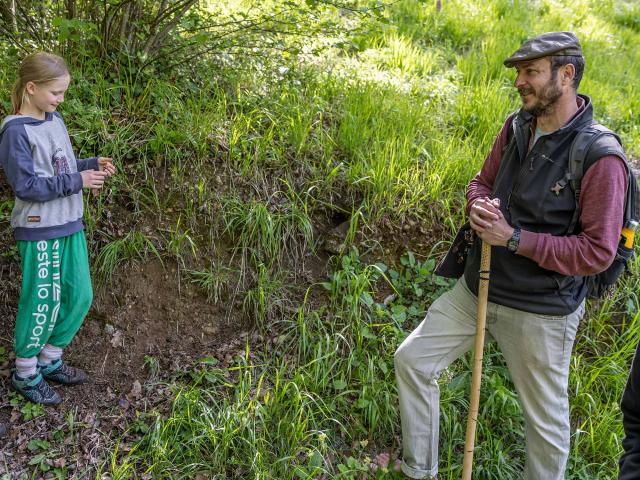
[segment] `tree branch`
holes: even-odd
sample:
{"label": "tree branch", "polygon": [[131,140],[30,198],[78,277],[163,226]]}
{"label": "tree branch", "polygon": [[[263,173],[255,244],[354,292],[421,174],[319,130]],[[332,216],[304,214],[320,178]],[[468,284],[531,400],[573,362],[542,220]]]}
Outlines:
{"label": "tree branch", "polygon": [[153,35],[149,37],[143,50],[144,56],[148,55],[150,50],[158,43],[162,42],[168,33],[174,28],[181,18],[198,0],[185,0],[183,7],[179,12],[175,14],[172,20],[161,30],[159,34]]}

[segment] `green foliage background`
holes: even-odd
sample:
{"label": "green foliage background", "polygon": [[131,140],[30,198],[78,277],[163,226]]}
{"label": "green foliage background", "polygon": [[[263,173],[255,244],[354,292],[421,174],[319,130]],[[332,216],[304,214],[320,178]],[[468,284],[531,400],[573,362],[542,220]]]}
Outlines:
{"label": "green foliage background", "polygon": [[[198,55],[175,66],[162,46],[154,63],[132,51],[100,56],[78,46],[69,29],[92,30],[63,21],[51,22],[52,46],[67,55],[75,78],[61,109],[80,157],[98,153],[116,158],[120,171],[107,194],[87,203],[87,227],[96,279],[105,283],[136,261],[154,257],[177,264],[185,278],[201,286],[214,302],[233,289],[242,292],[244,310],[262,332],[278,331],[278,343],[268,348],[254,345],[229,368],[221,368],[215,359],[204,359],[190,375],[171,380],[177,396],[170,412],[142,412],[134,449],[108,451],[101,472],[119,478],[193,478],[198,474],[213,478],[393,478],[393,472],[368,470],[370,461],[384,449],[397,453],[400,433],[393,370],[393,352],[448,283],[432,278],[433,264],[463,216],[464,187],[479,168],[507,114],[519,106],[511,72],[501,62],[527,38],[547,30],[574,30],[582,40],[588,67],[580,90],[592,97],[597,118],[620,134],[631,157],[640,156],[639,75],[640,7],[633,1],[490,0],[485,2],[444,0],[439,12],[434,1],[401,0],[388,5],[365,2],[334,8],[327,2],[268,2],[259,12],[269,15],[269,8],[288,10],[308,27],[295,33],[273,27],[263,45],[248,41],[245,30],[229,33],[230,42],[214,44],[211,31],[189,47]],[[618,403],[639,333],[637,264],[610,299],[589,306],[575,349],[571,372],[572,446],[568,479],[614,479],[622,434]],[[522,467],[524,451],[521,411],[499,352],[491,345],[486,352],[474,479],[514,479]],[[466,356],[442,374],[440,478],[459,479],[470,376]],[[306,283],[295,266],[321,247],[324,231],[338,220],[347,222],[348,230],[331,263],[331,276],[319,285]],[[420,224],[432,250],[387,257],[393,239],[376,236],[382,225]],[[186,24],[254,14],[248,4],[228,2],[215,12],[191,11],[170,38],[172,42],[191,42]],[[8,36],[0,44],[0,90],[5,112],[21,49]],[[38,42],[20,39],[27,47]]]}

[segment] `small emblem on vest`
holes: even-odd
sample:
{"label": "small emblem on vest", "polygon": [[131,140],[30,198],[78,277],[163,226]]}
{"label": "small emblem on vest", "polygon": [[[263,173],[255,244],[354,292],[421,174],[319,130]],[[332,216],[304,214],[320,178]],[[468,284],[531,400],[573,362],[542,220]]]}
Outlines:
{"label": "small emblem on vest", "polygon": [[28,216],[27,219],[28,222],[31,223],[37,223],[41,221],[41,217],[39,216]]}
{"label": "small emblem on vest", "polygon": [[559,183],[561,182],[556,182],[555,186],[549,189],[557,195],[555,196],[559,196],[560,192],[564,187],[564,186]]}

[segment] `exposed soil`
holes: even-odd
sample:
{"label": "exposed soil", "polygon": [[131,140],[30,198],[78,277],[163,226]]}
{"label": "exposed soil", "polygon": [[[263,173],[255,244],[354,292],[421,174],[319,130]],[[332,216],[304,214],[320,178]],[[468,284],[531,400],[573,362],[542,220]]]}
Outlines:
{"label": "exposed soil", "polygon": [[[12,478],[54,478],[52,472],[42,473],[39,466],[28,465],[39,452],[47,455],[43,460],[50,468],[65,467],[67,478],[95,478],[97,469],[109,447],[120,440],[120,451],[126,450],[139,435],[128,430],[141,413],[154,411],[161,414],[170,408],[174,396],[163,382],[195,368],[201,358],[214,357],[223,367],[230,364],[235,356],[243,353],[248,340],[252,350],[258,350],[279,334],[274,331],[266,338],[260,335],[243,312],[241,297],[227,291],[216,304],[181,274],[175,263],[162,265],[158,260],[130,265],[115,274],[108,287],[96,287],[93,305],[79,333],[65,352],[65,360],[87,371],[91,377],[88,383],[73,387],[54,386],[64,399],[60,406],[43,408],[43,414],[32,418],[25,414],[25,401],[11,390],[10,377],[13,364],[12,341],[21,277],[17,255],[0,256],[0,346],[6,353],[0,355],[0,428],[0,447],[0,477],[8,472]],[[327,254],[320,257],[308,257],[296,274],[299,281],[313,283],[327,276]],[[50,449],[36,449],[30,441],[43,438],[51,443]],[[1,235],[6,245],[16,245],[8,227]]]}
{"label": "exposed soil", "polygon": [[[80,332],[65,352],[65,360],[89,372],[90,382],[76,387],[56,387],[63,398],[61,406],[45,408],[43,414],[30,418],[24,402],[10,387],[10,368],[13,364],[12,341],[20,281],[18,258],[15,253],[0,256],[0,348],[5,348],[4,361],[0,366],[0,425],[6,426],[6,433],[0,432],[0,476],[8,472],[14,479],[28,473],[28,478],[54,478],[52,472],[42,473],[42,468],[27,464],[38,454],[46,454],[41,461],[51,468],[64,467],[69,478],[94,478],[104,455],[117,439],[120,451],[128,449],[140,433],[128,429],[143,412],[165,412],[170,408],[173,395],[163,382],[175,375],[193,369],[202,357],[215,357],[223,367],[231,363],[233,356],[243,352],[247,341],[257,350],[270,340],[258,334],[243,312],[241,298],[227,292],[222,301],[214,302],[182,275],[175,263],[162,265],[158,260],[135,263],[118,270],[107,287],[96,286],[93,305]],[[409,218],[400,222],[381,221],[375,229],[358,233],[357,240],[380,239],[370,256],[391,263],[409,248],[421,256],[429,253],[429,247],[443,234],[442,227],[426,230],[424,224],[442,225],[434,221],[423,222]],[[319,256],[306,257],[304,263],[296,266],[296,280],[304,287],[327,278],[329,256],[342,245],[346,231],[345,224],[339,218],[322,228],[316,226],[316,236],[322,240]],[[0,239],[5,245],[4,252],[10,252],[15,243],[9,226],[3,222]],[[30,441],[43,438],[52,444],[49,448],[38,448]]]}
{"label": "exposed soil", "polygon": [[136,411],[147,411],[152,407],[170,403],[170,393],[156,382],[188,368],[201,357],[220,356],[223,364],[234,342],[248,330],[247,322],[224,303],[214,305],[193,285],[180,280],[175,266],[164,269],[157,261],[138,265],[115,278],[108,291],[98,291],[92,308],[77,336],[65,352],[65,360],[86,370],[90,375],[89,383],[74,387],[56,387],[64,400],[60,406],[46,408],[43,415],[26,422],[21,410],[25,402],[10,402],[15,395],[10,393],[9,378],[13,357],[11,344],[19,289],[19,270],[16,260],[3,258],[1,262],[0,347],[5,348],[7,360],[0,368],[0,422],[8,428],[6,434],[1,438],[0,473],[19,473],[33,456],[27,448],[29,441],[35,438],[51,439],[53,432],[63,430],[60,435],[69,437],[68,449],[61,451],[58,463],[70,467],[75,460],[78,473],[96,463],[104,446],[125,430],[127,421],[136,419]]}

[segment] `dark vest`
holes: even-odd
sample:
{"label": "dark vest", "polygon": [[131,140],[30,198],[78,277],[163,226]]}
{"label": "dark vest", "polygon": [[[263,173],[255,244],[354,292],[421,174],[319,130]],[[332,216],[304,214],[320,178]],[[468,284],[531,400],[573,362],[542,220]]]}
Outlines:
{"label": "dark vest", "polygon": [[[573,233],[568,231],[576,205],[573,189],[568,185],[557,193],[551,190],[568,170],[570,147],[579,130],[593,123],[591,100],[587,96],[579,95],[586,101],[583,110],[561,129],[538,139],[528,152],[533,116],[521,110],[512,117],[511,124],[510,140],[504,149],[498,173],[493,186],[493,196],[501,200],[501,209],[509,225],[530,231],[560,236],[579,233],[580,225]],[[541,267],[535,262],[523,256],[511,253],[504,247],[492,247],[489,301],[524,311],[549,315],[567,315],[576,310],[586,296],[586,282],[583,276],[567,276]],[[477,294],[481,246],[481,240],[476,237],[465,266],[465,280],[471,291]],[[603,139],[591,148],[585,162],[585,171],[597,160],[605,155],[612,154],[625,158],[621,147]]]}

